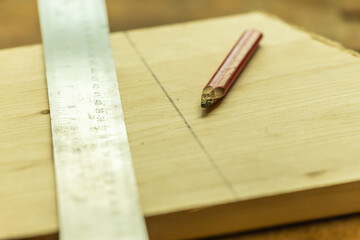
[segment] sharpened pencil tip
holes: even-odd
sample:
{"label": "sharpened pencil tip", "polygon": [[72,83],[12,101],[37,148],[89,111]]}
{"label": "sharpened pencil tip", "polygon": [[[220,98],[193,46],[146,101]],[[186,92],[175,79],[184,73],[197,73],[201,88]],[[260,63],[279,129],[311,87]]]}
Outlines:
{"label": "sharpened pencil tip", "polygon": [[215,90],[212,86],[208,86],[204,88],[201,97],[201,107],[203,108],[207,108],[214,105],[215,103],[225,95],[225,90],[222,88],[215,88]]}
{"label": "sharpened pencil tip", "polygon": [[210,107],[212,104],[212,100],[208,100],[206,101],[202,101],[201,103],[201,107],[204,108]]}

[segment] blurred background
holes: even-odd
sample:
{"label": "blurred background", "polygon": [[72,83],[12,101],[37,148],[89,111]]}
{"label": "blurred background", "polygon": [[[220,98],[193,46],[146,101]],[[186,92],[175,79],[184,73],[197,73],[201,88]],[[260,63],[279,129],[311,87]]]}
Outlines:
{"label": "blurred background", "polygon": [[[346,47],[360,52],[360,0],[107,0],[108,9],[111,32],[180,22],[242,13],[259,10],[265,11],[278,16],[288,22],[299,26],[308,31],[314,32],[339,42]],[[0,48],[5,48],[31,44],[40,43],[40,34],[36,0],[0,0]]]}

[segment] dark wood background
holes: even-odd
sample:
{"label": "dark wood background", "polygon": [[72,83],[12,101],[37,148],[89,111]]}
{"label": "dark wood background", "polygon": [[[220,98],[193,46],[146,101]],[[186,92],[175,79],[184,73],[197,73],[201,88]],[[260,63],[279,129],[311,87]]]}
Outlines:
{"label": "dark wood background", "polygon": [[[360,52],[360,0],[107,0],[111,31],[117,31],[201,19],[240,13],[257,10],[262,10],[277,15],[283,19],[304,29],[322,35],[339,42],[346,47]],[[360,240],[360,214],[323,220],[243,233],[230,236],[225,236],[215,239],[261,240]],[[36,0],[0,0],[0,49],[32,44],[41,42]],[[33,238],[33,240],[52,240],[57,239],[57,235]]]}
{"label": "dark wood background", "polygon": [[[194,20],[240,13],[257,10],[262,10],[279,16],[289,22],[297,25],[309,31],[314,32],[332,39],[341,43],[346,47],[360,51],[360,0],[109,0],[107,1],[111,31],[117,31]],[[40,43],[39,19],[38,21],[36,0],[0,0],[0,49],[5,48],[31,44]]]}

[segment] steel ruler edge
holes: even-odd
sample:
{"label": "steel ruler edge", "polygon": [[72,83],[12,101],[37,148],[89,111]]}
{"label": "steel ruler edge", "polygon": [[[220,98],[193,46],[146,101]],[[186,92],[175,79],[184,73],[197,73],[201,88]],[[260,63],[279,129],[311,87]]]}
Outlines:
{"label": "steel ruler edge", "polygon": [[99,239],[103,240],[122,239],[147,239],[147,233],[143,216],[140,210],[136,182],[134,174],[118,87],[115,67],[110,44],[106,8],[104,0],[38,0],[38,4],[45,60],[47,82],[51,119],[53,150],[55,165],[60,234],[60,239],[67,240],[85,240]]}

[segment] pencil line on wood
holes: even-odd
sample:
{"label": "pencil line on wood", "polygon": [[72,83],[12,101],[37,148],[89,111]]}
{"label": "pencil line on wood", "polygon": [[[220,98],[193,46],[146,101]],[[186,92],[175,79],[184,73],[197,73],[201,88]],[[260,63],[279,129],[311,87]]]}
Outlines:
{"label": "pencil line on wood", "polygon": [[138,49],[135,44],[130,37],[127,31],[125,31],[125,36],[140,58],[141,60],[152,75],[155,80],[172,105],[182,119],[186,126],[188,128],[192,135],[195,139],[212,165],[216,170],[223,181],[228,187],[232,194],[235,199],[237,199],[237,195],[235,190],[230,182],[224,175],[216,163],[209,154],[200,140],[187,121],[181,112],[163,86],[150,67],[147,62]]}

